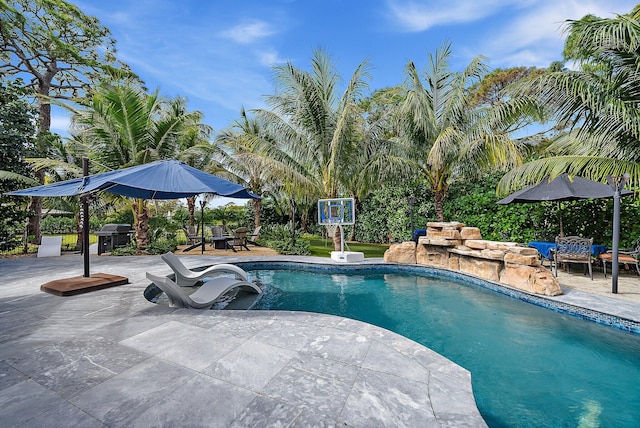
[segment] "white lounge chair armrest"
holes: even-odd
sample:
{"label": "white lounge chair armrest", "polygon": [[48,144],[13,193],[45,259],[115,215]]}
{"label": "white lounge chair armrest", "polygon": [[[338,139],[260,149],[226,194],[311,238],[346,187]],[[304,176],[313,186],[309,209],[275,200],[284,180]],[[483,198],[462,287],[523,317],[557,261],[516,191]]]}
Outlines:
{"label": "white lounge chair armrest", "polygon": [[248,281],[248,276],[247,272],[237,266],[230,264],[218,264],[206,269],[208,273],[209,272],[231,273],[235,274],[237,278],[244,281]]}

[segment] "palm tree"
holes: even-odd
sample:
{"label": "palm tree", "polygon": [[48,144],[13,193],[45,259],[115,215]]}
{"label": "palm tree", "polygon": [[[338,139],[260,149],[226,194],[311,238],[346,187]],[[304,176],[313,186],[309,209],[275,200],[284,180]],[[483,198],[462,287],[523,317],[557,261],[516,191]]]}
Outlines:
{"label": "palm tree", "polygon": [[406,65],[406,97],[397,110],[399,125],[399,134],[387,155],[379,157],[369,165],[383,177],[418,176],[427,180],[433,192],[437,219],[444,221],[443,206],[450,181],[474,176],[486,169],[509,168],[519,164],[523,161],[524,144],[509,137],[510,133],[529,104],[526,99],[512,99],[498,105],[480,106],[475,105],[473,92],[469,89],[487,73],[483,57],[475,57],[462,73],[449,70],[450,45],[446,43],[431,56],[424,80],[412,61]]}
{"label": "palm tree", "polygon": [[[280,182],[281,172],[287,169],[286,164],[282,161],[288,157],[281,150],[274,138],[269,134],[265,125],[257,117],[249,117],[243,107],[241,111],[241,117],[233,123],[231,127],[224,130],[216,137],[216,142],[226,149],[221,161],[228,173],[252,192],[258,195],[262,195],[276,186]],[[260,226],[261,199],[252,199],[252,206],[254,213],[254,228]]]}
{"label": "palm tree", "polygon": [[576,21],[567,21],[568,37],[565,44],[565,59],[577,61],[580,66],[578,70],[565,70],[543,74],[522,85],[521,90],[537,93],[537,103],[548,107],[553,113],[560,129],[566,129],[549,144],[547,156],[528,163],[507,173],[499,183],[498,192],[505,193],[524,184],[535,183],[547,176],[554,177],[565,172],[581,175],[597,181],[604,181],[607,175],[620,176],[625,173],[630,173],[629,185],[634,188],[640,184],[640,4],[628,14],[620,15],[612,19],[602,19],[590,15]]}
{"label": "palm tree", "polygon": [[[321,49],[313,52],[311,70],[305,71],[295,67],[292,63],[274,67],[276,93],[266,98],[271,110],[257,110],[257,116],[263,120],[282,148],[281,152],[287,154],[288,175],[284,176],[285,189],[299,201],[309,201],[321,198],[337,198],[343,190],[344,175],[351,155],[356,149],[357,138],[362,132],[357,128],[359,123],[356,119],[360,112],[358,102],[367,86],[367,62],[363,61],[356,69],[343,92],[339,94],[340,77],[328,54]],[[340,249],[340,236],[338,231],[333,241],[335,248]]]}
{"label": "palm tree", "polygon": [[[170,100],[160,97],[157,90],[150,94],[134,82],[125,81],[117,84],[105,84],[92,95],[82,109],[76,110],[72,120],[74,129],[88,143],[87,151],[94,165],[105,170],[122,168],[146,163],[160,159],[166,159],[176,157],[182,138],[194,127],[200,127],[201,112],[187,112],[185,100],[180,98]],[[139,254],[148,244],[148,224],[149,212],[144,200],[138,200],[131,205],[134,213],[137,246]]]}

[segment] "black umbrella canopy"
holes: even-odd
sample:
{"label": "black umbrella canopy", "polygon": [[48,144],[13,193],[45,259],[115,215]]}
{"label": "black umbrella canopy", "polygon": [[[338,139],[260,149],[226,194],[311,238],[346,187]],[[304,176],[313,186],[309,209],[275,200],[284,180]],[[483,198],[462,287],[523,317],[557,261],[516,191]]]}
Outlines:
{"label": "black umbrella canopy", "polygon": [[[546,201],[568,201],[580,199],[599,198],[612,198],[614,195],[614,190],[610,185],[597,182],[577,176],[570,178],[566,172],[552,180],[547,178],[535,185],[528,186],[512,194],[497,202],[499,204],[503,205],[511,203],[530,203]],[[621,196],[631,195],[633,192],[626,190],[622,190]]]}

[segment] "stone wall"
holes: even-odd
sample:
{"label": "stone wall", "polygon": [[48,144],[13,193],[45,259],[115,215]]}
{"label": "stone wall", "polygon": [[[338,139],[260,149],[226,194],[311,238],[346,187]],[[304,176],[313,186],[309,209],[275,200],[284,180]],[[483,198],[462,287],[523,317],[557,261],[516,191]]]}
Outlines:
{"label": "stone wall", "polygon": [[459,271],[485,279],[505,284],[532,293],[550,296],[561,295],[562,291],[555,277],[550,270],[540,265],[537,249],[519,246],[515,243],[483,240],[479,229],[456,222],[428,222],[426,236],[420,237],[418,243],[406,242],[391,245],[384,255],[384,261],[391,262],[417,264]]}

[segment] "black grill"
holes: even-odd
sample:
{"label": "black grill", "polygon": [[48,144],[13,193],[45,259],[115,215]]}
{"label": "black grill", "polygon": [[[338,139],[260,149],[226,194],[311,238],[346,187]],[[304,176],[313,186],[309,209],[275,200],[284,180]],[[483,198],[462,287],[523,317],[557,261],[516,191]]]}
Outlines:
{"label": "black grill", "polygon": [[105,252],[109,252],[115,248],[126,246],[129,244],[133,230],[131,230],[131,225],[127,224],[105,224],[100,231],[96,232],[98,239],[98,253],[99,255]]}

